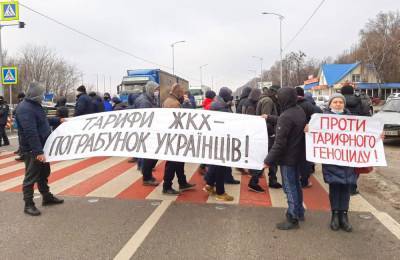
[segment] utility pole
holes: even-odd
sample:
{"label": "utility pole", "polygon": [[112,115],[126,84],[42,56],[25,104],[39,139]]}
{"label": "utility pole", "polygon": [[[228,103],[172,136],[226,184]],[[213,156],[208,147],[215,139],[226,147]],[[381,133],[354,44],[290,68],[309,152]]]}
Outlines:
{"label": "utility pole", "polygon": [[204,64],[199,67],[200,69],[200,87],[204,86],[203,85],[202,76],[202,71],[203,67],[205,67],[209,64]]}

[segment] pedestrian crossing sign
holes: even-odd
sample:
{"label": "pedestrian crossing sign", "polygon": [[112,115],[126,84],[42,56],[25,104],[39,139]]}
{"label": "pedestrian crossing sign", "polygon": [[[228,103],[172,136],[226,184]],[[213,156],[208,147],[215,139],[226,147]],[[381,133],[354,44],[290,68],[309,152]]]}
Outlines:
{"label": "pedestrian crossing sign", "polygon": [[1,21],[8,21],[19,20],[19,3],[16,1],[10,1],[8,2],[2,2],[0,3],[1,15]]}
{"label": "pedestrian crossing sign", "polygon": [[18,72],[17,67],[2,67],[1,70],[1,74],[2,84],[17,84],[18,80]]}

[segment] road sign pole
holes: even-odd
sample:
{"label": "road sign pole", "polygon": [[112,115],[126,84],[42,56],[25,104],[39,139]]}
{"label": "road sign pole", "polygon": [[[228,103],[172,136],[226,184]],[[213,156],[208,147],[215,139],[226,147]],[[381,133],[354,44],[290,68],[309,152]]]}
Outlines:
{"label": "road sign pole", "polygon": [[9,105],[10,103],[10,107],[12,107],[12,86],[10,83],[9,88],[10,101]]}
{"label": "road sign pole", "polygon": [[[0,69],[3,65],[3,59],[2,46],[1,41],[2,43],[1,36],[1,31],[2,27],[0,24]],[[1,81],[1,78],[0,79],[0,96],[4,96],[4,86]],[[3,75],[0,76],[2,77]]]}

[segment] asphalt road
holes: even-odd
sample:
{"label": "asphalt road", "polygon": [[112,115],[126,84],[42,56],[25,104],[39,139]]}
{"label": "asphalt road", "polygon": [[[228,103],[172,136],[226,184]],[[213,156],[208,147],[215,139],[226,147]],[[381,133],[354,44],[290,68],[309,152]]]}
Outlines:
{"label": "asphalt road", "polygon": [[[155,259],[318,259],[399,259],[400,251],[400,240],[370,212],[362,212],[352,211],[349,216],[355,232],[347,233],[342,231],[334,232],[329,229],[330,212],[307,209],[306,220],[297,231],[280,231],[275,228],[275,224],[283,219],[285,209],[276,207],[188,203],[154,200],[130,200],[114,198],[82,197],[63,196],[66,200],[65,204],[46,208],[40,206],[40,198],[35,199],[43,215],[35,218],[24,215],[22,211],[23,204],[20,193],[8,192],[0,192],[0,259],[114,259]],[[386,212],[399,222],[400,214],[392,200],[396,201],[399,176],[400,145],[395,141],[390,141],[384,146],[389,166],[376,169],[375,173],[360,177],[360,190],[362,197],[379,210]],[[9,146],[6,150],[13,151],[16,146]]]}

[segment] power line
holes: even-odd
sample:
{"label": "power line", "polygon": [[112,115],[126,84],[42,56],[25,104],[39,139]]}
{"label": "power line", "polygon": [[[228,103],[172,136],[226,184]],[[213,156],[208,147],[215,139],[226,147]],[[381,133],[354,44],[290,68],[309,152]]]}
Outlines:
{"label": "power line", "polygon": [[316,8],[311,15],[306,21],[303,25],[290,41],[285,45],[284,50],[288,49],[287,48],[297,37],[304,29],[311,20],[313,17],[324,3],[327,0],[322,0],[318,6]]}
{"label": "power line", "polygon": [[[20,5],[29,10],[53,22],[74,32],[94,41],[112,49],[121,53],[125,54],[129,56],[147,63],[155,65],[161,68],[171,69],[170,67],[162,65],[147,59],[141,57],[127,51],[108,43],[98,39],[90,35],[61,22],[49,16],[31,8],[19,2]],[[199,81],[196,79],[192,79],[194,78],[186,77],[189,79]]]}

